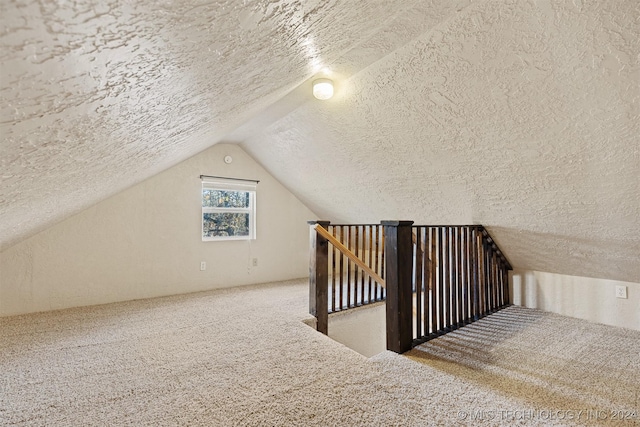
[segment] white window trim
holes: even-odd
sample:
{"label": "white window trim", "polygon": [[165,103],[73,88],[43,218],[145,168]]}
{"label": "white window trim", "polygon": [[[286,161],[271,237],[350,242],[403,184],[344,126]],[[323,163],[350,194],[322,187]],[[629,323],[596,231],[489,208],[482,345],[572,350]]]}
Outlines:
{"label": "white window trim", "polygon": [[[235,180],[219,178],[213,179],[204,179],[203,177],[200,195],[200,200],[202,200],[202,190],[209,189],[227,191],[249,192],[249,206],[246,208],[230,208],[208,207],[202,207],[200,219],[201,225],[201,237],[203,242],[214,241],[245,240],[255,240],[257,235],[256,230],[256,214],[257,210],[256,201],[256,189],[257,183],[247,182],[239,182]],[[249,213],[249,236],[222,236],[204,237],[204,222],[203,217],[205,213]]]}

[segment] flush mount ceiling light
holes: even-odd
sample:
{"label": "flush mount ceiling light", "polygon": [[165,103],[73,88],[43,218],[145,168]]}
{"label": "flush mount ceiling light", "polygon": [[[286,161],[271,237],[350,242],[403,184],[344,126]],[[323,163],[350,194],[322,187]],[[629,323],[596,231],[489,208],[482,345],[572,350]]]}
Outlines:
{"label": "flush mount ceiling light", "polygon": [[334,92],[333,83],[330,79],[323,78],[317,79],[313,81],[313,93],[314,97],[320,100],[325,100],[329,99],[333,96]]}

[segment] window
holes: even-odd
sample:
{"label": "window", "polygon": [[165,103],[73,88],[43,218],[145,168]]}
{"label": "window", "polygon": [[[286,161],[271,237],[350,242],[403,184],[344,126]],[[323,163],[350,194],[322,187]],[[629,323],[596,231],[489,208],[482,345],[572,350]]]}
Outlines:
{"label": "window", "polygon": [[202,186],[202,241],[223,240],[244,240],[255,239],[256,186],[255,182],[248,182],[226,179],[206,180],[203,177]]}

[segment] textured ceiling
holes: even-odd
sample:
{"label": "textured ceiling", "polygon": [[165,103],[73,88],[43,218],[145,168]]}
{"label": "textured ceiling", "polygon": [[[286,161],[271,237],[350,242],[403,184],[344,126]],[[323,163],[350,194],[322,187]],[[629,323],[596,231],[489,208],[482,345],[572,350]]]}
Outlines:
{"label": "textured ceiling", "polygon": [[[636,0],[582,1],[408,1],[201,1],[5,1],[0,2],[0,53],[2,82],[0,90],[0,248],[5,248],[86,207],[171,166],[221,140],[239,143],[323,219],[373,223],[383,219],[412,219],[419,223],[481,223],[487,225],[516,267],[578,275],[640,282],[640,24],[640,4]],[[309,98],[307,81],[325,66],[338,84],[336,97],[324,103]]]}
{"label": "textured ceiling", "polygon": [[386,20],[404,12],[406,6],[385,0],[342,2],[336,0],[180,1],[79,0],[75,1],[33,0],[0,2],[0,58],[2,82],[0,90],[0,248],[5,248],[84,208],[200,152],[299,85],[324,66],[333,63],[345,53],[380,31]]}
{"label": "textured ceiling", "polygon": [[322,218],[343,222],[376,222],[382,219],[411,219],[422,224],[451,224],[482,223],[488,227],[515,267],[568,274],[640,282],[640,113],[639,106],[640,2],[615,0],[592,2],[478,1],[342,82],[335,98],[327,102],[307,102],[241,144]]}

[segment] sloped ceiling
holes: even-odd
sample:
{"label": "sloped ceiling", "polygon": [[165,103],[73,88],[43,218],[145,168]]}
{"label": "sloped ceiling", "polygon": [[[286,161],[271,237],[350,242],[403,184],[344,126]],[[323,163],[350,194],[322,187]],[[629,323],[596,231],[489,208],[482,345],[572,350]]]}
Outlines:
{"label": "sloped ceiling", "polygon": [[[7,247],[88,206],[169,167],[219,141],[237,142],[323,219],[348,222],[376,222],[382,219],[412,219],[418,223],[484,223],[517,268],[640,282],[640,63],[640,3],[634,0],[584,1],[293,1],[59,1],[31,0],[0,2],[0,56],[2,60],[0,174],[0,248]],[[317,74],[329,74],[337,83],[336,97],[324,103],[310,98],[308,81]]]}
{"label": "sloped ceiling", "polygon": [[329,102],[308,102],[268,126],[260,134],[244,140],[243,146],[322,218],[340,222],[376,222],[382,219],[410,219],[420,224],[485,224],[517,268],[640,282],[640,63],[640,2],[615,0],[592,2],[538,1],[477,1],[346,80],[339,80],[338,94]]}
{"label": "sloped ceiling", "polygon": [[189,1],[185,0],[150,1],[108,0],[3,0],[0,4],[0,55],[2,82],[0,92],[0,130],[2,134],[0,161],[0,248],[7,247],[68,216],[177,163],[218,142],[220,138],[294,89],[325,65],[330,64],[352,48],[378,32],[391,20],[404,13],[406,6],[401,2],[394,4],[386,0],[340,2],[336,0]]}

